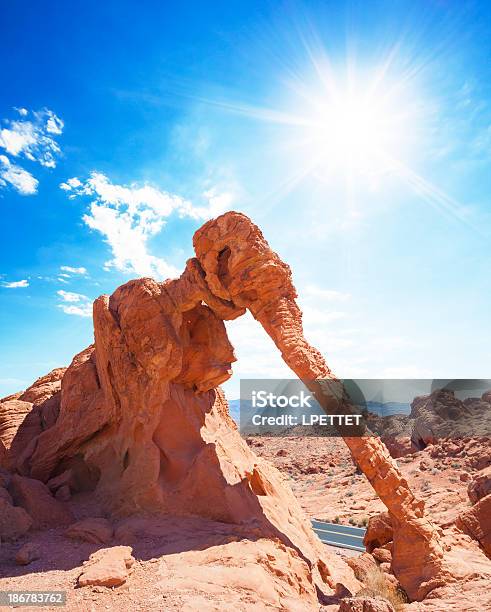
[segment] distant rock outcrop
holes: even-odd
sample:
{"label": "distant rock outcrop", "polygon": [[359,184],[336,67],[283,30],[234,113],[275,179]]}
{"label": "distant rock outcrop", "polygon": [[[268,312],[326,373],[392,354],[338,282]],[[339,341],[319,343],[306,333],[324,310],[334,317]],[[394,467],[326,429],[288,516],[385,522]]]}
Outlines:
{"label": "distant rock outcrop", "polygon": [[491,411],[490,392],[486,392],[479,398],[470,398],[463,400],[458,398],[453,390],[447,389],[436,389],[429,395],[417,397],[412,401],[409,419],[412,425],[412,441],[415,447],[420,449],[444,439],[460,439],[486,437],[491,438]]}

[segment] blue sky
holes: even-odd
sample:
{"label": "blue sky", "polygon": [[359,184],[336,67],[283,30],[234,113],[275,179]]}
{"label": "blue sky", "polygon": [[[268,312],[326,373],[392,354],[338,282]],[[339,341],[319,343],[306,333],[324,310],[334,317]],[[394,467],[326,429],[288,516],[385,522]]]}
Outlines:
{"label": "blue sky", "polygon": [[[54,367],[69,363],[72,356],[92,341],[90,301],[135,276],[152,274],[163,279],[181,269],[191,253],[192,233],[208,218],[228,209],[242,210],[260,225],[273,248],[291,265],[304,312],[307,337],[322,350],[335,372],[344,377],[490,377],[491,341],[489,318],[491,303],[491,7],[488,2],[404,1],[378,2],[119,2],[3,3],[0,42],[3,60],[0,99],[0,206],[2,213],[0,300],[0,395],[18,390]],[[249,318],[228,324],[238,359],[235,379],[226,385],[230,397],[238,397],[238,377],[289,376],[267,337]]]}

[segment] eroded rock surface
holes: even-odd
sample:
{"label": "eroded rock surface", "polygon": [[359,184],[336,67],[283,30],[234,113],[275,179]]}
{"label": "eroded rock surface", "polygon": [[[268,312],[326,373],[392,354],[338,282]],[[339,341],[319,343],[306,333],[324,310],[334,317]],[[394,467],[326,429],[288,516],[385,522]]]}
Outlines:
{"label": "eroded rock surface", "polygon": [[364,539],[364,544],[370,553],[375,549],[385,545],[393,540],[393,529],[391,519],[389,513],[382,513],[377,515],[370,517]]}
{"label": "eroded rock surface", "polygon": [[15,557],[15,560],[18,565],[27,565],[40,558],[41,556],[41,551],[39,547],[35,544],[31,542],[26,542],[18,551]]}
{"label": "eroded rock surface", "polygon": [[125,546],[116,546],[111,548],[101,549],[92,554],[89,559],[84,565],[83,570],[78,579],[78,583],[79,587],[90,586],[116,587],[124,584],[135,561],[132,555],[132,548]]}
{"label": "eroded rock surface", "polygon": [[3,498],[0,498],[0,539],[10,540],[11,539],[15,540],[26,533],[31,527],[33,523],[32,519],[23,508],[15,507],[7,500]]}
{"label": "eroded rock surface", "polygon": [[112,538],[113,534],[113,527],[109,520],[104,518],[86,518],[71,525],[65,532],[66,537],[76,540],[80,540],[97,544],[108,544]]}
{"label": "eroded rock surface", "polygon": [[367,597],[358,597],[354,598],[348,598],[343,600],[339,608],[339,612],[395,612],[393,606],[387,601],[381,598]]}
{"label": "eroded rock surface", "polygon": [[479,542],[487,556],[491,559],[491,494],[479,500],[473,507],[466,510],[460,514],[456,522],[457,526],[461,528],[466,533]]}
{"label": "eroded rock surface", "polygon": [[14,475],[11,481],[10,490],[15,504],[25,509],[33,521],[33,526],[39,529],[56,527],[69,525],[74,519],[69,509],[61,502],[53,498],[48,488],[40,481],[35,479]]}
{"label": "eroded rock surface", "polygon": [[468,495],[471,502],[476,504],[481,499],[491,494],[491,465],[476,475],[474,477],[468,485]]}
{"label": "eroded rock surface", "polygon": [[21,455],[32,453],[34,441],[39,434],[54,425],[59,413],[61,394],[61,380],[67,368],[57,368],[37,380],[25,391],[3,398],[0,402],[0,466],[15,467],[19,465]]}
{"label": "eroded rock surface", "polygon": [[2,439],[0,439],[0,468],[2,468],[6,466],[7,462],[7,450],[4,443]]}

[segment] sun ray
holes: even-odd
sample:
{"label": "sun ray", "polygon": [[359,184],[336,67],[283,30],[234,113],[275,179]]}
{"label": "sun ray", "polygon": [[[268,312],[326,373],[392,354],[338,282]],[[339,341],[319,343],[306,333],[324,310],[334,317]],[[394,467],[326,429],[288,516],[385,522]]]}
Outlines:
{"label": "sun ray", "polygon": [[484,235],[480,229],[469,220],[467,210],[463,205],[453,198],[449,196],[442,190],[401,162],[392,158],[390,163],[393,163],[396,175],[406,182],[426,202],[446,216],[451,219],[457,220],[477,233]]}

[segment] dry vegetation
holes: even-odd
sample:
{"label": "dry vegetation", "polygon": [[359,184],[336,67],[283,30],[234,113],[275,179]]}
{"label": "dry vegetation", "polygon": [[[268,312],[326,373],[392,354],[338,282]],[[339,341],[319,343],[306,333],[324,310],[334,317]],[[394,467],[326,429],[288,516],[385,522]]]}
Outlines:
{"label": "dry vegetation", "polygon": [[375,568],[364,576],[363,581],[366,586],[355,595],[382,599],[388,601],[393,607],[396,612],[402,612],[404,604],[408,602],[407,594],[399,587],[394,586],[389,580],[384,572],[379,568]]}

